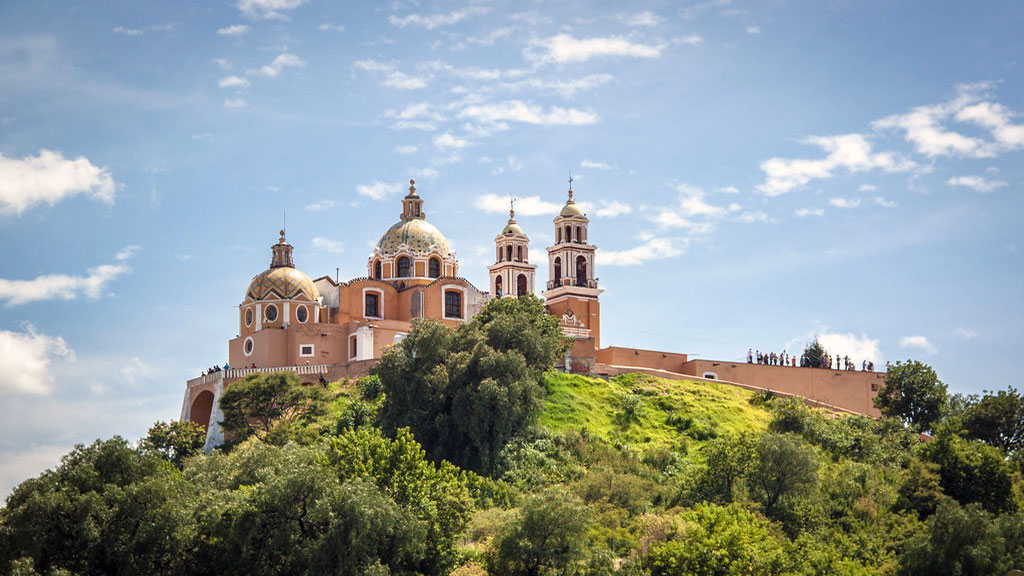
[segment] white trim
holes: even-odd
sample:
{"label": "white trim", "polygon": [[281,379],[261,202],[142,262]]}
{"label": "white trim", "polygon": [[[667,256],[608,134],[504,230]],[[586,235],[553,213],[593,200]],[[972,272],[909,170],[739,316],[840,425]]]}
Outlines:
{"label": "white trim", "polygon": [[[253,352],[255,348],[254,344],[254,340],[252,336],[248,336],[243,342],[243,353],[246,357],[250,357]],[[248,344],[252,344],[248,351],[246,350]]]}
{"label": "white trim", "polygon": [[262,330],[263,318],[263,307],[262,303],[256,305],[256,309],[255,320],[256,325],[255,330],[259,331]]}
{"label": "white trim", "polygon": [[[265,306],[263,311],[264,321],[271,324],[275,322],[280,318],[280,314],[276,304],[271,303],[267,303]],[[267,315],[271,308],[273,308],[275,312],[275,317],[271,320]]]}
{"label": "white trim", "polygon": [[[299,358],[314,357],[315,355],[315,346],[312,344],[299,344]],[[303,354],[303,349],[307,347],[310,349],[310,354]]]}
{"label": "white trim", "polygon": [[[295,313],[296,321],[301,324],[305,324],[309,319],[309,311],[306,305],[302,304],[297,304],[295,308]],[[306,318],[307,319],[303,320],[299,318],[299,311],[300,309],[306,312]]]}
{"label": "white trim", "polygon": [[[362,289],[361,310],[361,314],[363,318],[380,320],[384,319],[384,290],[379,288],[365,287]],[[375,292],[378,296],[378,316],[366,316],[366,294],[369,292]]]}

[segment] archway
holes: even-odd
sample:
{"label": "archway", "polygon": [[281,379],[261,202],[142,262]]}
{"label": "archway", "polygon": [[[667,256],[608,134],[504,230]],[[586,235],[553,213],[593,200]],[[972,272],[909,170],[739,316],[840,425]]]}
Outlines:
{"label": "archway", "polygon": [[429,262],[429,269],[428,274],[430,278],[439,278],[441,274],[441,265],[440,261],[436,258],[431,258]]}
{"label": "archway", "polygon": [[376,260],[374,263],[374,279],[382,279],[382,264],[380,260]]}
{"label": "archway", "polygon": [[555,287],[561,286],[561,280],[562,276],[561,263],[560,257],[556,257],[554,261],[554,279]]}
{"label": "archway", "polygon": [[501,297],[503,294],[503,282],[501,276],[497,276],[495,279],[495,292],[496,296]]}
{"label": "archway", "polygon": [[204,429],[208,427],[212,411],[214,396],[212,392],[207,390],[198,394],[193,401],[189,411],[191,421],[201,425]]}
{"label": "archway", "polygon": [[576,264],[576,280],[577,286],[586,286],[588,278],[587,273],[587,262],[585,257],[581,255],[577,257]]}
{"label": "archway", "polygon": [[528,292],[528,283],[527,278],[525,274],[519,274],[517,280],[517,296],[525,296]]}

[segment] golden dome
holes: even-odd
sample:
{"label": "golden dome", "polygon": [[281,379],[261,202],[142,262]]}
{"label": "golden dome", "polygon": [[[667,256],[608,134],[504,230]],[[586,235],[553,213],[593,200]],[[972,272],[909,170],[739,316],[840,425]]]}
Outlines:
{"label": "golden dome", "polygon": [[560,211],[560,216],[566,217],[571,216],[584,216],[583,212],[571,199]]}
{"label": "golden dome", "polygon": [[506,226],[501,233],[502,235],[511,234],[525,235],[522,229],[515,220],[510,220]]}
{"label": "golden dome", "polygon": [[384,254],[395,254],[403,243],[411,250],[420,253],[428,253],[433,245],[443,255],[447,255],[450,251],[450,246],[446,238],[436,227],[421,218],[400,221],[391,227],[381,238],[377,244],[377,248]]}
{"label": "golden dome", "polygon": [[309,277],[302,272],[292,267],[283,266],[269,269],[254,277],[246,293],[246,301],[256,301],[274,298],[285,300],[303,300],[314,302],[318,300],[319,294],[317,289]]}

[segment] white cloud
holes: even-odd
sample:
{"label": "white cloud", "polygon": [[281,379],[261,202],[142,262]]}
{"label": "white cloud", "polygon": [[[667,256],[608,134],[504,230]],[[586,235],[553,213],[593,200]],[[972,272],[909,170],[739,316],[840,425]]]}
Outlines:
{"label": "white cloud", "polygon": [[675,257],[684,253],[689,245],[689,238],[649,237],[641,245],[625,250],[605,250],[597,252],[597,262],[602,265],[609,266],[626,266],[639,265],[649,260],[657,260]]}
{"label": "white cloud", "polygon": [[976,331],[960,327],[961,328],[957,328],[955,332],[957,336],[963,339],[970,340],[976,339],[979,335]]}
{"label": "white cloud", "polygon": [[824,215],[824,210],[819,208],[817,209],[804,208],[800,208],[795,211],[795,215],[800,218],[811,217],[819,217]]}
{"label": "white cloud", "polygon": [[1004,181],[987,180],[980,176],[970,175],[972,176],[962,176],[950,178],[946,183],[951,186],[961,186],[970,188],[979,193],[988,193],[1008,184]]}
{"label": "white cloud", "polygon": [[315,250],[322,251],[334,254],[339,254],[343,252],[343,244],[342,242],[321,237],[314,237],[312,240],[312,248]]}
{"label": "white cloud", "polygon": [[143,30],[139,29],[126,28],[122,26],[118,26],[113,29],[113,33],[134,37],[142,36],[145,32]]}
{"label": "white cloud", "polygon": [[326,199],[308,205],[303,208],[307,211],[323,211],[331,209],[336,206],[336,202],[334,200]]}
{"label": "white cloud", "polygon": [[51,394],[54,379],[50,371],[50,362],[58,358],[73,358],[74,354],[61,337],[53,337],[38,333],[33,326],[28,325],[25,332],[16,332],[0,330],[0,358],[5,359],[0,364],[0,396],[15,394],[46,395]]}
{"label": "white cloud", "polygon": [[704,201],[705,195],[702,189],[688,184],[681,184],[677,186],[677,190],[680,194],[679,203],[679,208],[685,216],[691,216],[718,217],[724,215],[726,211],[723,207],[711,205]]}
{"label": "white cloud", "polygon": [[222,88],[248,88],[250,84],[249,80],[243,77],[231,75],[222,79],[218,82],[218,86]]}
{"label": "white cloud", "polygon": [[736,221],[743,223],[773,222],[773,219],[767,214],[763,212],[746,211],[736,217]]}
{"label": "white cloud", "polygon": [[228,70],[232,69],[232,66],[228,60],[221,58],[216,58],[211,61],[216,64],[223,70]]}
{"label": "white cloud", "polygon": [[384,86],[405,90],[411,90],[425,88],[427,84],[426,80],[422,78],[411,76],[398,70],[393,64],[386,63],[371,59],[367,59],[354,62],[353,67],[359,70],[374,72],[381,72],[385,73]]}
{"label": "white cloud", "polygon": [[673,43],[677,45],[691,46],[695,46],[699,45],[703,43],[703,38],[698,35],[689,35],[687,36],[682,36],[673,38]]}
{"label": "white cloud", "polygon": [[109,204],[113,203],[117,186],[108,169],[95,166],[87,159],[81,156],[73,160],[65,159],[60,152],[43,149],[35,157],[9,158],[0,153],[0,212],[13,212],[19,215],[36,204],[46,203],[52,206],[65,198],[86,193],[92,198]]}
{"label": "white cloud", "polygon": [[371,183],[359,185],[355,188],[358,194],[365,196],[374,200],[382,200],[392,195],[400,194],[403,189],[403,183],[388,183],[377,181]]}
{"label": "white cloud", "polygon": [[585,158],[581,163],[581,168],[586,168],[604,170],[612,170],[615,168],[607,163],[592,161]]}
{"label": "white cloud", "polygon": [[754,35],[760,34],[761,30],[760,27],[756,26],[751,26],[747,25],[746,30],[747,34]]}
{"label": "white cloud", "polygon": [[827,179],[832,177],[834,171],[841,168],[851,172],[859,172],[879,169],[889,172],[899,172],[911,170],[916,166],[913,162],[902,158],[891,152],[873,152],[871,143],[863,134],[853,134],[805,138],[805,143],[817,146],[829,154],[823,159],[794,159],[772,158],[761,163],[761,169],[766,173],[766,181],[756,188],[767,196],[776,196],[787,193],[816,179]]}
{"label": "white cloud", "polygon": [[620,14],[616,16],[617,19],[628,26],[637,27],[654,27],[664,22],[665,19],[650,11],[644,11],[634,14]]}
{"label": "white cloud", "polygon": [[225,99],[223,105],[227,108],[244,108],[247,104],[247,100],[240,98],[236,98],[232,99]]}
{"label": "white cloud", "polygon": [[636,43],[625,37],[617,36],[579,39],[567,34],[560,34],[549,38],[533,40],[523,54],[529,59],[542,62],[552,62],[560,64],[575,62],[581,62],[595,58],[620,57],[651,58],[659,58],[665,47],[663,44],[653,45]]}
{"label": "white cloud", "polygon": [[863,192],[869,192],[878,190],[876,185],[868,184],[863,184],[858,187],[858,191]]}
{"label": "white cloud", "polygon": [[937,352],[937,348],[924,336],[907,336],[900,339],[900,345],[905,348],[915,348],[923,353],[931,355],[935,354]]}
{"label": "white cloud", "polygon": [[603,202],[601,207],[596,210],[596,216],[604,218],[614,218],[620,215],[632,213],[632,207],[628,204],[617,201],[612,201],[610,202]]}
{"label": "white cloud", "polygon": [[239,0],[237,6],[245,16],[255,19],[286,19],[283,11],[293,10],[303,4],[308,0]]}
{"label": "white cloud", "polygon": [[318,30],[323,31],[345,32],[345,27],[342,25],[337,25],[329,23],[323,23],[318,26]]}
{"label": "white cloud", "polygon": [[425,28],[431,30],[443,26],[448,26],[456,24],[470,17],[486,13],[489,9],[480,7],[471,7],[460,10],[453,11],[449,13],[439,13],[428,15],[422,15],[414,13],[404,17],[399,17],[392,14],[389,18],[390,23],[395,26],[402,28],[409,26],[416,26]]}
{"label": "white cloud", "polygon": [[598,123],[599,119],[597,115],[591,111],[583,111],[572,108],[568,109],[554,106],[545,111],[543,107],[526,103],[519,100],[508,100],[500,102],[466,106],[459,114],[459,118],[470,118],[480,122],[489,123],[499,123],[503,121],[511,121],[537,125],[586,125]]}
{"label": "white cloud", "polygon": [[[915,107],[909,113],[892,115],[873,122],[873,127],[878,130],[898,130],[903,132],[906,140],[914,145],[917,152],[930,156],[960,156],[976,158],[993,157],[1004,151],[1013,150],[1024,146],[1024,125],[1010,123],[1015,114],[999,104],[983,100],[989,84],[959,85],[957,96],[951,100],[936,105]],[[950,120],[975,125],[988,131],[993,140],[963,134],[950,129],[945,124]]]}
{"label": "white cloud", "polygon": [[[556,215],[563,205],[546,201],[535,195],[516,199],[516,213],[524,216]],[[489,213],[507,213],[509,206],[509,199],[496,194],[484,194],[476,198],[474,204],[477,208]]]}
{"label": "white cloud", "polygon": [[716,193],[735,194],[739,194],[739,189],[734,186],[724,186],[726,187],[721,187],[714,189],[715,194]]}
{"label": "white cloud", "polygon": [[870,361],[877,365],[881,362],[881,356],[877,339],[872,339],[863,334],[859,337],[850,333],[845,334],[837,333],[826,333],[818,336],[819,341],[833,357],[837,356],[842,357],[849,356],[851,360],[859,367],[864,360]]}
{"label": "white cloud", "polygon": [[248,25],[240,24],[217,29],[217,34],[227,36],[238,37],[243,35],[247,33],[250,29]]}
{"label": "white cloud", "polygon": [[524,164],[514,154],[507,157],[505,165],[498,165],[493,168],[491,174],[502,174],[506,172],[517,172],[523,168]]}
{"label": "white cloud", "polygon": [[119,251],[115,255],[115,259],[119,261],[125,261],[130,259],[138,253],[142,251],[142,247],[137,245],[129,245]]}
{"label": "white cloud", "polygon": [[456,137],[447,132],[437,136],[432,140],[436,148],[443,149],[450,149],[448,148],[461,149],[470,146],[472,143],[465,139]]}
{"label": "white cloud", "polygon": [[414,145],[398,145],[395,147],[395,151],[400,154],[410,154],[415,153],[418,149],[418,147]]}
{"label": "white cloud", "polygon": [[75,300],[83,296],[94,301],[103,296],[111,282],[121,276],[131,272],[131,268],[125,263],[139,247],[128,247],[117,254],[116,258],[119,263],[102,265],[88,269],[86,276],[78,276],[63,274],[54,274],[39,276],[31,280],[11,280],[0,278],[0,299],[7,308],[41,301],[60,300]]}
{"label": "white cloud", "polygon": [[873,197],[873,202],[877,205],[886,208],[894,208],[898,206],[895,202],[887,200],[886,198],[879,196]]}
{"label": "white cloud", "polygon": [[292,54],[286,53],[282,53],[275,58],[270,64],[265,65],[258,69],[249,71],[250,74],[273,78],[277,77],[285,68],[294,67],[305,67],[306,63],[300,58]]}
{"label": "white cloud", "polygon": [[840,197],[836,197],[831,199],[827,202],[834,207],[846,209],[859,207],[861,203],[861,199],[849,199]]}

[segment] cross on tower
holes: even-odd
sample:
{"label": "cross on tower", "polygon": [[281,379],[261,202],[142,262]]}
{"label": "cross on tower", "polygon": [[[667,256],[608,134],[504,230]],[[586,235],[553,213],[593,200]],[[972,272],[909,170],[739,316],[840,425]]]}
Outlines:
{"label": "cross on tower", "polygon": [[510,218],[514,218],[514,205],[516,200],[512,195],[510,192]]}

